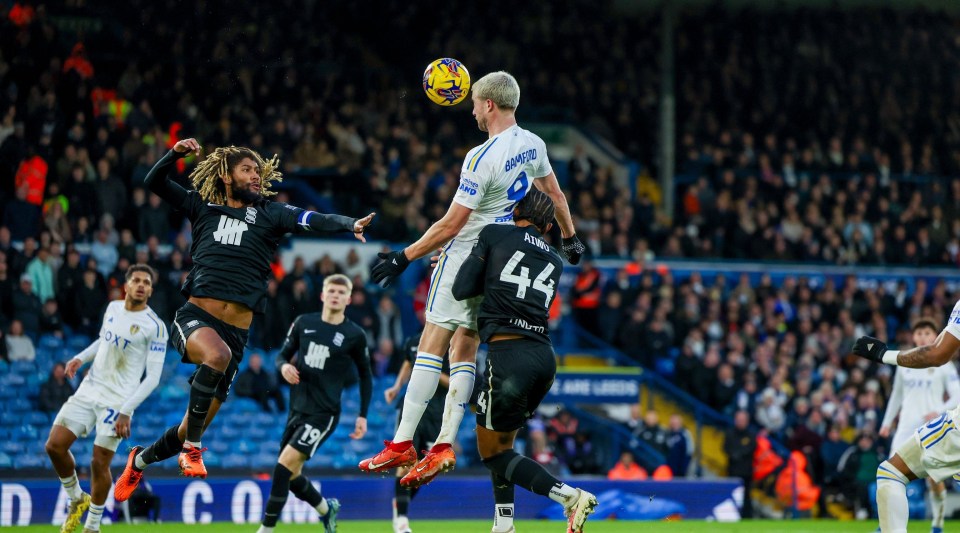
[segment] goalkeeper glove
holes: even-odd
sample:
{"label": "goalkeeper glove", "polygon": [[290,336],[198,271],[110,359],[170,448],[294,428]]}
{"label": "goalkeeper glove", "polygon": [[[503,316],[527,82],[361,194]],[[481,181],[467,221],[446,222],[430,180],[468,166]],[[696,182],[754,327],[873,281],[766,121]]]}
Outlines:
{"label": "goalkeeper glove", "polygon": [[409,266],[410,262],[405,255],[403,250],[386,253],[382,252],[378,253],[378,257],[383,261],[374,266],[371,272],[371,277],[375,283],[379,284],[383,288],[387,287]]}

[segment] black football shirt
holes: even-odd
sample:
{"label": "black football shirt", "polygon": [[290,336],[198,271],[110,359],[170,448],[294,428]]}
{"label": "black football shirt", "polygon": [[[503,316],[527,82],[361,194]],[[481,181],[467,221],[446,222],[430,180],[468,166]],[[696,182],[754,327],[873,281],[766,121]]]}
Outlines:
{"label": "black football shirt", "polygon": [[339,415],[341,408],[341,395],[345,383],[353,380],[352,367],[359,373],[361,402],[359,416],[366,417],[372,394],[372,376],[369,353],[364,332],[357,324],[348,319],[336,325],[325,322],[321,319],[321,312],[299,315],[291,326],[278,357],[278,366],[286,362],[293,364],[299,372],[300,384],[291,386],[290,411],[309,415],[320,414]]}
{"label": "black football shirt", "polygon": [[454,289],[455,296],[468,284],[477,292],[482,287],[483,300],[478,312],[478,324],[481,341],[487,342],[494,333],[516,334],[540,342],[550,344],[548,326],[549,310],[555,296],[563,266],[561,256],[544,241],[535,227],[492,224],[482,230],[467,262],[461,267]]}

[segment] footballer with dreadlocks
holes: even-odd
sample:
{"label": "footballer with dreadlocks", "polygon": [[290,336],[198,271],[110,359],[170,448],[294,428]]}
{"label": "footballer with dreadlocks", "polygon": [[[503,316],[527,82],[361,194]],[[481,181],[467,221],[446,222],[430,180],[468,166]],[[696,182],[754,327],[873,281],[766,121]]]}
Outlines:
{"label": "footballer with dreadlocks", "polygon": [[373,213],[361,219],[309,211],[265,198],[277,194],[269,188],[281,179],[277,156],[267,161],[252,149],[232,146],[218,148],[197,165],[189,176],[195,190],[187,190],[170,179],[169,175],[178,160],[191,153],[200,156],[201,146],[194,138],[178,142],[150,171],[145,179],[148,188],[174,207],[183,211],[192,224],[192,268],[181,290],[189,301],[177,311],[171,328],[171,337],[184,362],[198,365],[192,376],[188,409],[182,422],[170,428],[155,443],[145,448],[137,445],[131,450],[126,467],[115,485],[115,499],[120,502],[127,500],[138,484],[147,465],[179,455],[179,466],[185,476],[205,478],[207,472],[202,460],[201,436],[225,400],[242,358],[253,313],[263,313],[267,283],[271,273],[270,264],[281,240],[287,233],[305,231],[328,232],[352,232],[365,243],[363,233],[374,217]]}

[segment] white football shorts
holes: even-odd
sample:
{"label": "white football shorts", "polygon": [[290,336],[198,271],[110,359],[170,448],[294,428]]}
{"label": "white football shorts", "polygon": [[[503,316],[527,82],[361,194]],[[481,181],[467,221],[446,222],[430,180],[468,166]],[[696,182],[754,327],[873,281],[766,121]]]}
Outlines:
{"label": "white football shorts", "polygon": [[452,288],[459,269],[472,252],[474,241],[461,242],[454,238],[444,249],[432,274],[426,307],[426,321],[449,330],[455,331],[460,326],[477,332],[477,316],[482,297],[478,297],[458,302],[452,295]]}
{"label": "white football shorts", "polygon": [[75,394],[69,398],[59,411],[53,424],[63,426],[81,438],[86,437],[95,427],[96,431],[95,445],[115,452],[122,439],[116,436],[114,425],[120,414],[119,407],[110,407],[90,399]]}

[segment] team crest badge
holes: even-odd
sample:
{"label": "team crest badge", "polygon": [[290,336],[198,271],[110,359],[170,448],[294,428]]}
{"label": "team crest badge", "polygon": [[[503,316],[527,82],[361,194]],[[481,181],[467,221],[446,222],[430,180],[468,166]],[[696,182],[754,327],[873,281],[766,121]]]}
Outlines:
{"label": "team crest badge", "polygon": [[135,335],[140,329],[139,325],[138,325],[135,324],[130,326],[130,333],[131,335]]}
{"label": "team crest badge", "polygon": [[333,342],[338,347],[342,346],[342,343],[344,339],[344,335],[342,333],[338,332],[334,335]]}

